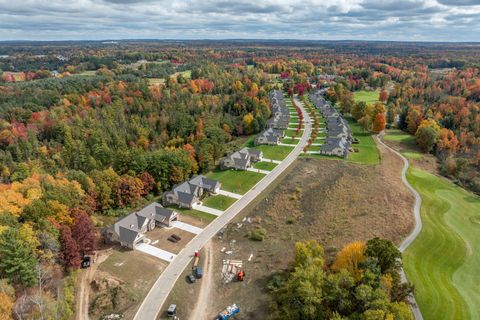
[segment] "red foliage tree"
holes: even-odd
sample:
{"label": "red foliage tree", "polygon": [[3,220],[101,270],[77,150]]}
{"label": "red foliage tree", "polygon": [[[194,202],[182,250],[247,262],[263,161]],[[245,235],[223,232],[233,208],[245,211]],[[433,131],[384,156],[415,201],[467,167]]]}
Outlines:
{"label": "red foliage tree", "polygon": [[378,133],[384,130],[385,128],[385,122],[386,124],[385,115],[382,113],[378,113],[375,117],[372,127],[373,132]]}
{"label": "red foliage tree", "polygon": [[388,93],[384,90],[382,89],[379,94],[379,100],[382,102],[386,102],[388,98]]}
{"label": "red foliage tree", "polygon": [[153,189],[154,185],[155,182],[153,177],[147,172],[144,172],[137,177],[142,181],[143,185],[143,190],[142,195],[144,196],[148,194]]}
{"label": "red foliage tree", "polygon": [[137,203],[141,198],[144,188],[142,181],[138,178],[133,177],[129,175],[122,175],[116,187],[117,205],[121,208],[129,205]]}
{"label": "red foliage tree", "polygon": [[74,220],[71,231],[73,239],[75,240],[79,248],[80,253],[83,255],[90,253],[95,250],[96,246],[97,238],[96,230],[92,220],[88,214],[84,211],[76,208],[71,210]]}
{"label": "red foliage tree", "polygon": [[61,226],[60,231],[60,238],[62,257],[66,270],[76,269],[80,266],[81,258],[79,251],[79,247],[73,238],[71,230],[68,226]]}

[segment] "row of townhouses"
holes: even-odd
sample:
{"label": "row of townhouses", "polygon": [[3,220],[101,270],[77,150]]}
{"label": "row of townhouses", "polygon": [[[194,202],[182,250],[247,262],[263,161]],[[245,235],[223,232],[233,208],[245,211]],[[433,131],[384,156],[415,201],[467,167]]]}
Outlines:
{"label": "row of townhouses", "polygon": [[342,116],[328,101],[326,101],[323,95],[325,91],[323,90],[318,90],[310,93],[310,97],[315,106],[320,110],[325,119],[326,125],[327,136],[324,143],[321,147],[320,154],[333,155],[343,157],[347,157],[348,153],[352,150],[352,133],[347,121]]}
{"label": "row of townhouses", "polygon": [[277,145],[284,136],[283,130],[285,130],[288,128],[290,119],[290,113],[285,101],[282,90],[272,90],[269,95],[270,103],[271,117],[267,120],[266,129],[256,136],[255,141],[254,140],[255,145],[260,145],[264,144],[269,145]]}

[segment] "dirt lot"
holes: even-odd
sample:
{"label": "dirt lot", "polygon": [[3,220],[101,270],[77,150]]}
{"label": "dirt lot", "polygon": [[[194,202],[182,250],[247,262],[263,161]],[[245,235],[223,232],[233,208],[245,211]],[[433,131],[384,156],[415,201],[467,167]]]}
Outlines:
{"label": "dirt lot", "polygon": [[[177,254],[195,237],[195,234],[176,228],[156,228],[148,233],[147,236],[152,242],[149,244],[156,247],[169,252]],[[179,242],[174,243],[167,240],[172,234],[178,235],[182,239],[178,241]]]}
{"label": "dirt lot", "polygon": [[[388,151],[379,148],[382,156],[382,163],[378,165],[359,165],[338,160],[300,159],[293,165],[283,179],[272,186],[257,201],[238,216],[236,222],[230,224],[222,239],[213,239],[213,275],[209,303],[204,305],[208,319],[212,319],[227,305],[237,303],[242,311],[235,319],[265,319],[268,314],[269,297],[266,288],[270,275],[274,272],[287,268],[293,257],[293,246],[296,241],[316,239],[324,246],[327,261],[331,260],[343,245],[354,240],[365,240],[375,236],[387,238],[398,244],[409,232],[413,226],[412,208],[413,204],[413,197],[402,183],[400,177],[402,161]],[[236,282],[224,285],[219,281],[223,259],[234,259],[243,260],[245,264],[246,278],[244,282]],[[191,297],[197,292],[183,285],[176,285],[169,301],[177,303],[181,319],[191,319],[189,311],[193,310]],[[262,241],[253,241],[248,238],[249,232],[262,228],[266,230],[266,238]],[[230,256],[220,252],[223,247],[234,251]],[[251,223],[242,221],[244,217],[250,217]],[[254,258],[249,262],[247,260],[252,253]]]}

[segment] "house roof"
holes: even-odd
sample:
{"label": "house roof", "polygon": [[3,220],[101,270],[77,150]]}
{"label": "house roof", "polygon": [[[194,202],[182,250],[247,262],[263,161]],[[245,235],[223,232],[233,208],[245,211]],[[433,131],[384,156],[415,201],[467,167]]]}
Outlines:
{"label": "house roof", "polygon": [[220,187],[220,182],[216,180],[210,179],[205,176],[201,175],[198,175],[189,180],[188,183],[192,185],[197,186],[201,188],[212,190],[218,187]]}
{"label": "house roof", "polygon": [[143,236],[138,230],[134,230],[120,226],[119,231],[119,237],[121,242],[124,242],[132,245],[134,244],[137,237],[139,235]]}

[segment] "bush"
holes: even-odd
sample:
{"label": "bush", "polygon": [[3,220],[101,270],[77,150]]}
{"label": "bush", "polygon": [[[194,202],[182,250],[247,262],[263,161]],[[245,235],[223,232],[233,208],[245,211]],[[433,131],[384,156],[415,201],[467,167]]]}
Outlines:
{"label": "bush", "polygon": [[250,232],[249,235],[249,239],[255,241],[263,241],[267,233],[266,229],[260,227]]}

